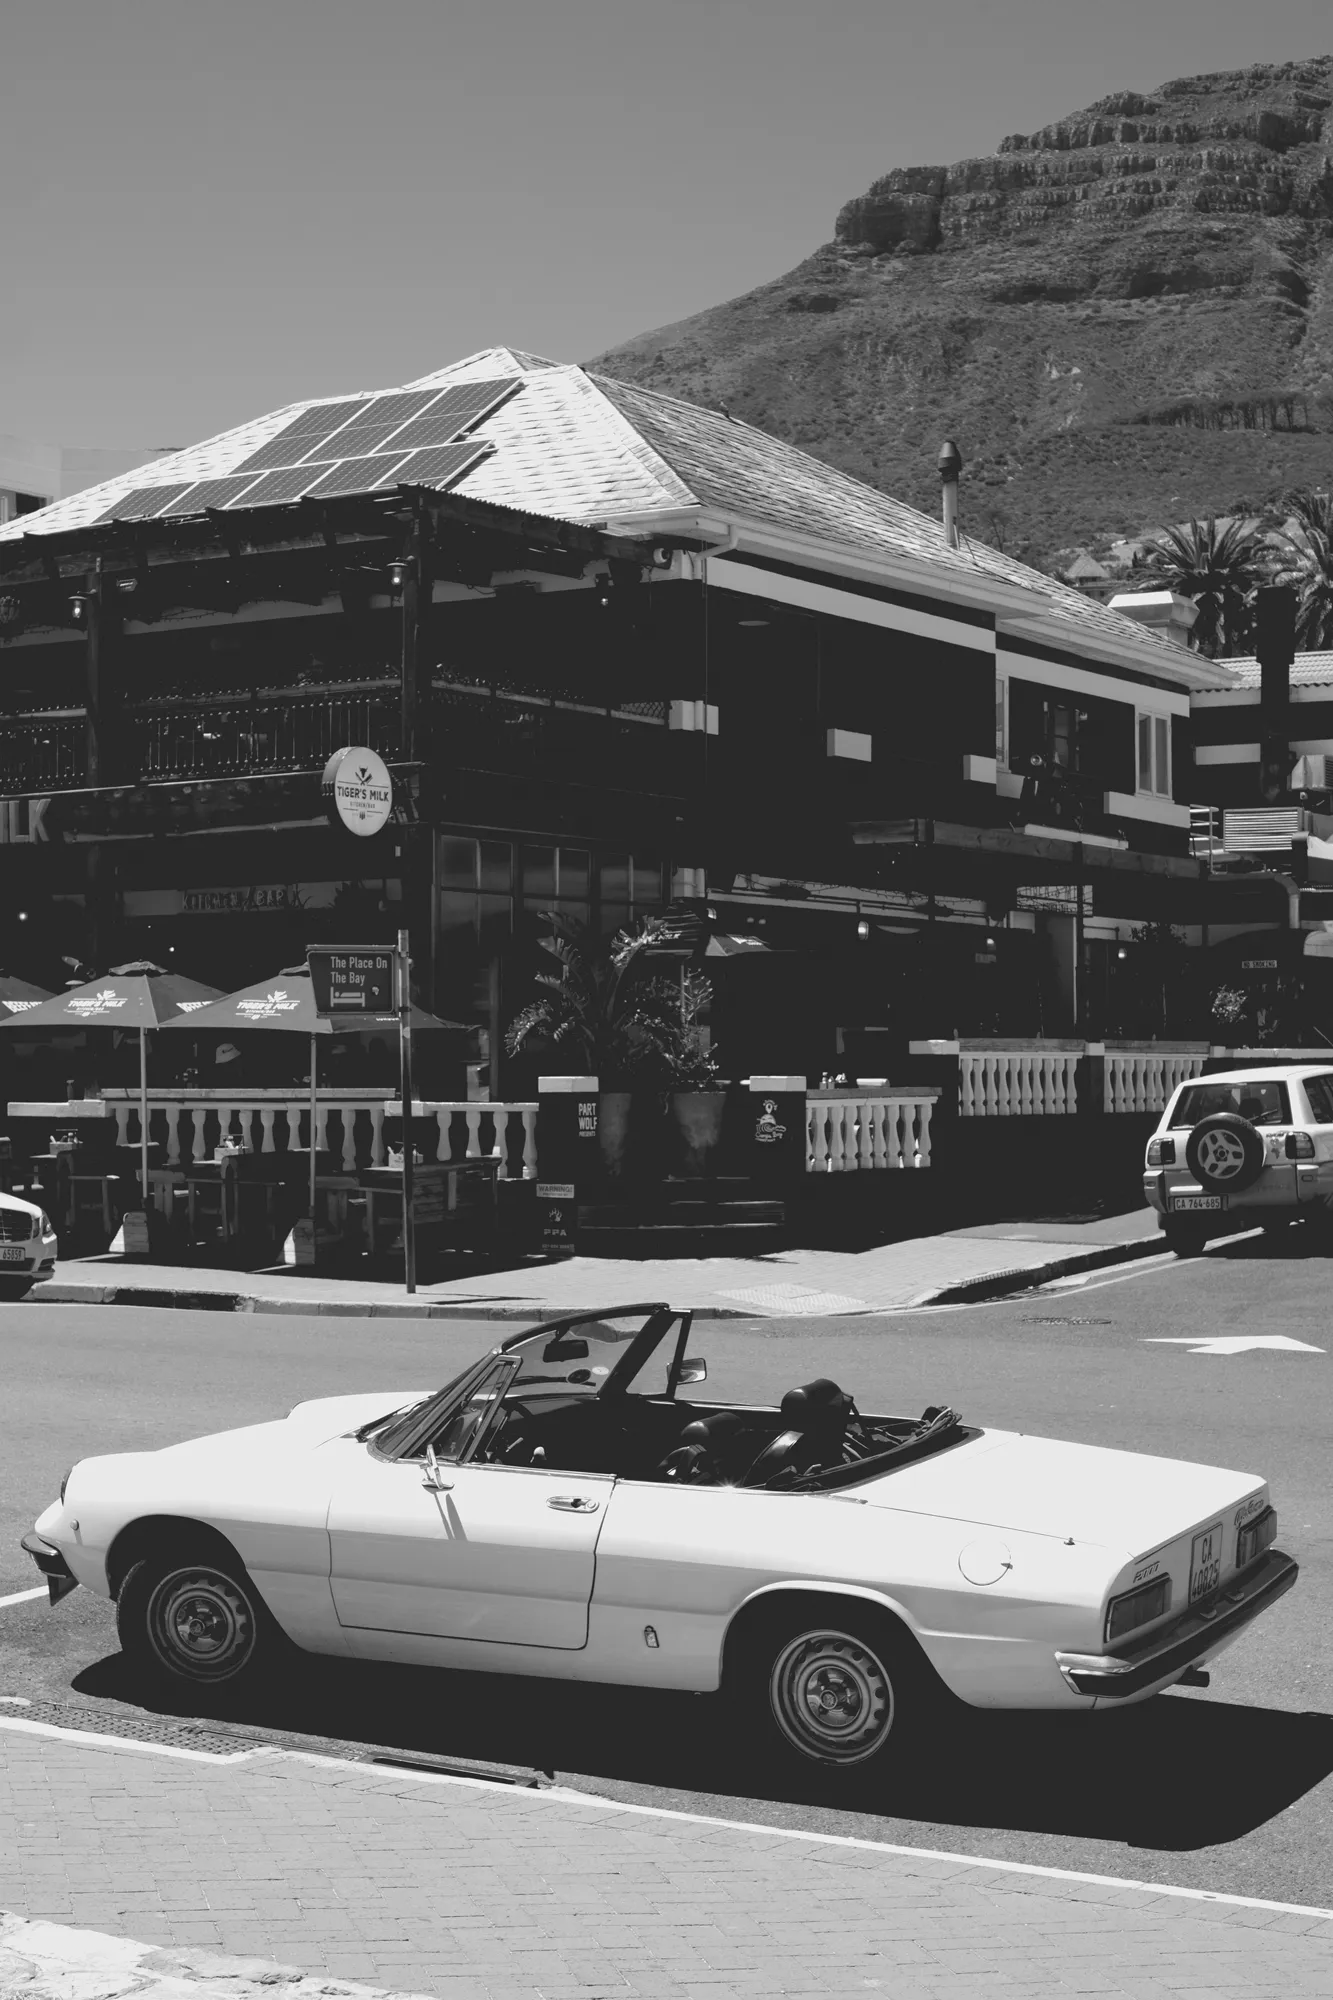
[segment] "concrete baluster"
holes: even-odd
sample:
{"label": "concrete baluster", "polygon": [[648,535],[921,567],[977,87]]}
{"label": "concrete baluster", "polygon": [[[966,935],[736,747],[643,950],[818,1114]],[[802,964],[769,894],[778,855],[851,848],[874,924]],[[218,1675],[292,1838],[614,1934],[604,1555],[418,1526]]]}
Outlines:
{"label": "concrete baluster", "polygon": [[466,1110],[467,1144],[465,1158],[472,1159],[481,1157],[480,1130],[482,1112],[480,1105],[469,1105]]}
{"label": "concrete baluster", "polygon": [[493,1104],[491,1110],[494,1132],[493,1156],[498,1159],[497,1180],[505,1180],[509,1179],[508,1152],[508,1136],[509,1108],[503,1105]]}
{"label": "concrete baluster", "polygon": [[897,1121],[899,1108],[895,1100],[880,1101],[869,1107],[872,1113],[872,1170],[884,1170],[891,1164],[896,1166],[901,1164],[898,1149]]}
{"label": "concrete baluster", "polygon": [[524,1137],[523,1166],[523,1179],[534,1179],[537,1171],[536,1137],[537,1115],[537,1107],[534,1103],[521,1106]]}
{"label": "concrete baluster", "polygon": [[383,1132],[384,1120],[383,1101],[375,1101],[371,1107],[371,1163],[375,1165],[385,1165],[385,1149]]}
{"label": "concrete baluster", "polygon": [[276,1152],[274,1137],[275,1108],[268,1105],[260,1105],[261,1142],[260,1152],[270,1154]]}
{"label": "concrete baluster", "polygon": [[933,1100],[927,1099],[918,1101],[915,1107],[919,1124],[919,1129],[916,1140],[914,1164],[919,1168],[928,1168],[931,1163],[931,1144],[930,1127],[933,1109]]}

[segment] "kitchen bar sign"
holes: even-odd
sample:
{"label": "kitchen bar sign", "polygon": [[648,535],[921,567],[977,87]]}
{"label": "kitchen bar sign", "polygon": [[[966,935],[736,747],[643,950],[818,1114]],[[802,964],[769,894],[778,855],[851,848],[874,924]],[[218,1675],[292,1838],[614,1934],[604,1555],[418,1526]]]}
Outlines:
{"label": "kitchen bar sign", "polygon": [[386,765],[377,752],[354,745],[336,751],[325,766],[322,782],[322,793],[327,814],[333,826],[341,826],[360,837],[369,837],[379,832],[390,818],[393,802],[392,780]]}
{"label": "kitchen bar sign", "polygon": [[[1017,887],[1015,907],[1019,910],[1050,912],[1076,916],[1079,910],[1079,887],[1072,884],[1049,884]],[[1085,918],[1093,915],[1093,892],[1091,886],[1084,885],[1082,889],[1082,912]]]}

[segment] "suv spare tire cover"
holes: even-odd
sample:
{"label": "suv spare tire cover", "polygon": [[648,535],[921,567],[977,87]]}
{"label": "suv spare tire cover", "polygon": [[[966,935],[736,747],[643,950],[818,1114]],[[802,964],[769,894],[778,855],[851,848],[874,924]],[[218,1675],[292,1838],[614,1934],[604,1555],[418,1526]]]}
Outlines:
{"label": "suv spare tire cover", "polygon": [[1265,1156],[1264,1141],[1252,1123],[1235,1112],[1219,1112],[1206,1117],[1193,1128],[1186,1145],[1186,1163],[1202,1186],[1210,1192],[1221,1194],[1241,1192],[1256,1181],[1263,1167]]}

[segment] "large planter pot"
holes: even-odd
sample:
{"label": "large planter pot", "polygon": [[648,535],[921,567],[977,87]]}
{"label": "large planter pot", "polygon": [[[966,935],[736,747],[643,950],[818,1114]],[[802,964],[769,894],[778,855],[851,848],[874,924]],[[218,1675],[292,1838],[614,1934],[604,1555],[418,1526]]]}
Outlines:
{"label": "large planter pot", "polygon": [[721,1139],[726,1097],[722,1091],[687,1091],[673,1093],[670,1100],[676,1151],[681,1171],[689,1177],[702,1177],[708,1174]]}
{"label": "large planter pot", "polygon": [[618,1186],[641,1183],[659,1171],[661,1162],[662,1102],[660,1094],[650,1091],[601,1091],[598,1102],[598,1147],[603,1170],[608,1180]]}

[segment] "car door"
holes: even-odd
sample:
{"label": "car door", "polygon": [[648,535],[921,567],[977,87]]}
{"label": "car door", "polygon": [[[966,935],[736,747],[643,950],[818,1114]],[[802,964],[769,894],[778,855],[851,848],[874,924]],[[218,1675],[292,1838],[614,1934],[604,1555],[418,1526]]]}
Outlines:
{"label": "car door", "polygon": [[[341,1439],[328,1518],[332,1592],[338,1622],[348,1628],[571,1650],[586,1645],[596,1547],[613,1481],[611,1474],[561,1472],[537,1466],[466,1462],[476,1437],[455,1438],[456,1456],[385,1458],[370,1440]],[[483,1410],[501,1396],[509,1378],[502,1363],[497,1377],[473,1392],[468,1408]]]}

